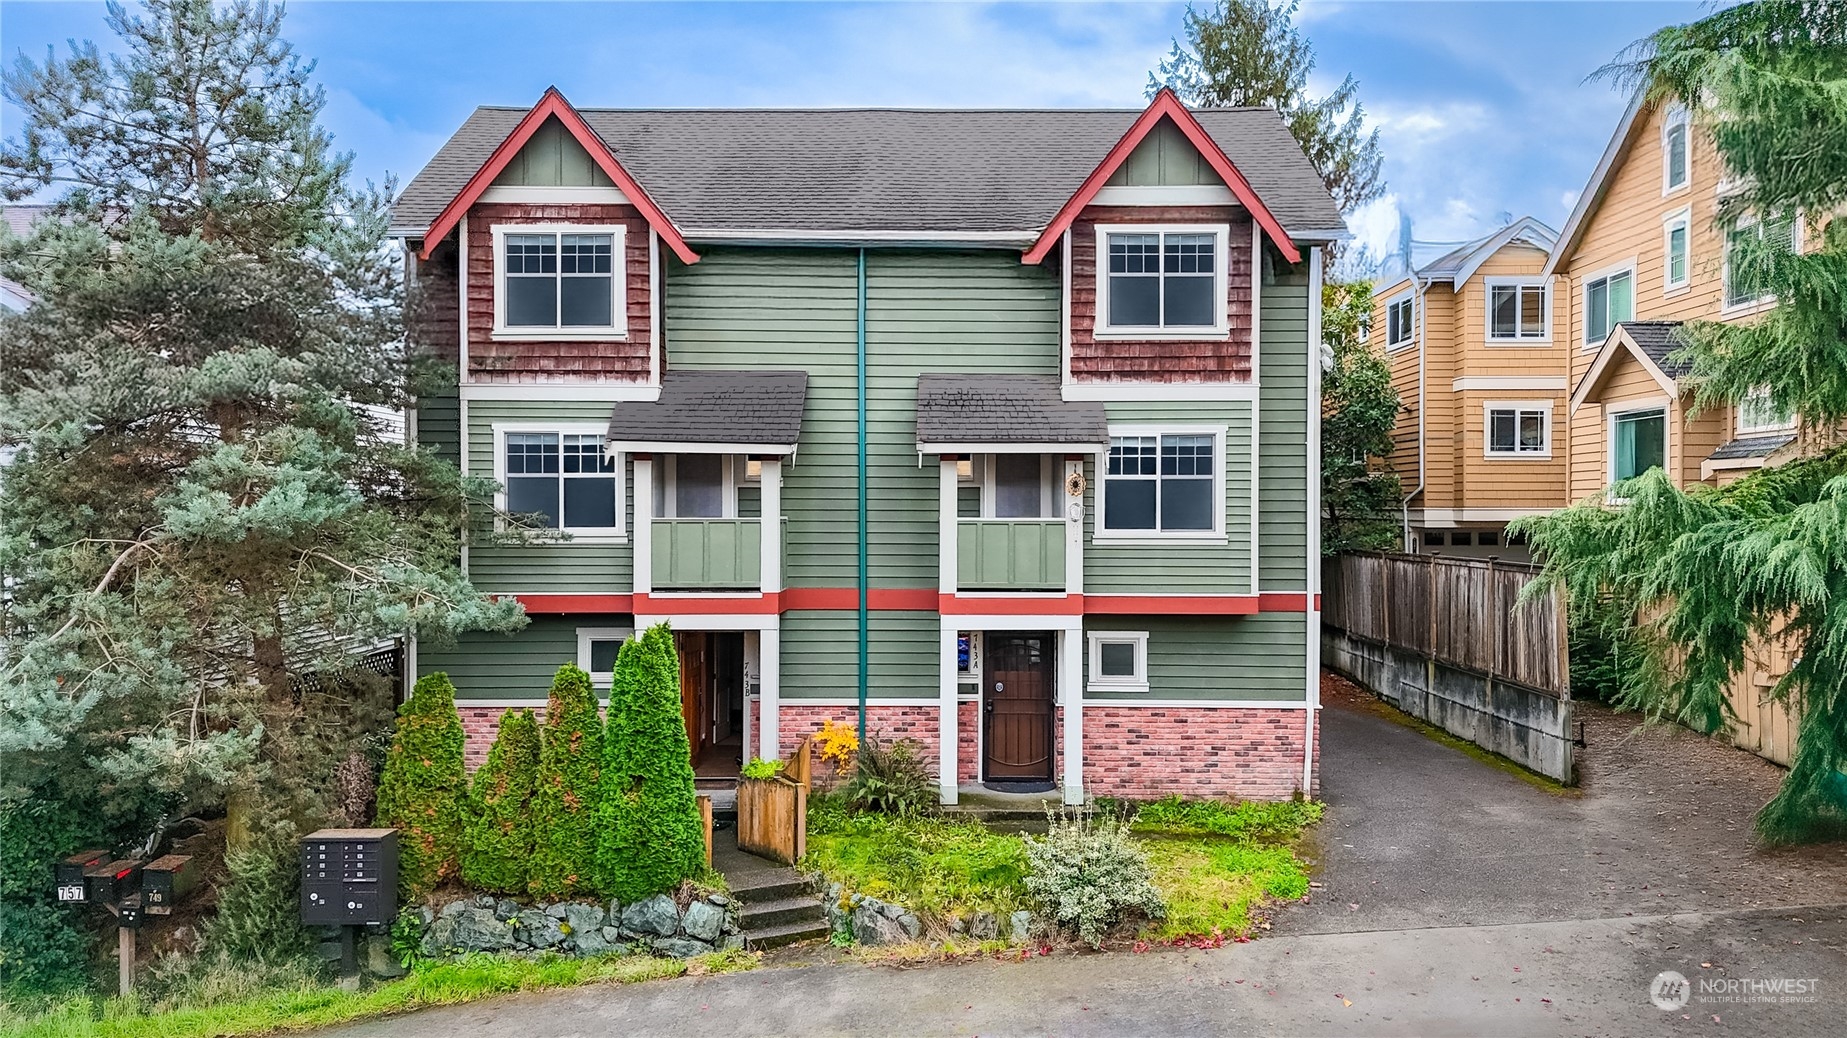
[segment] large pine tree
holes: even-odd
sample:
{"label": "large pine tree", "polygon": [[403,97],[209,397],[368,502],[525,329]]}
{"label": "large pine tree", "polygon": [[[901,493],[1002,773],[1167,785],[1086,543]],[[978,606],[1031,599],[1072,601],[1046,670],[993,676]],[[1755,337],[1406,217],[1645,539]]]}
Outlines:
{"label": "large pine tree", "polygon": [[1750,322],[1693,322],[1683,330],[1697,401],[1705,407],[1733,404],[1760,390],[1801,422],[1798,460],[1752,474],[1722,489],[1700,486],[1679,490],[1658,468],[1624,486],[1620,508],[1596,498],[1528,526],[1549,583],[1565,587],[1572,610],[1603,625],[1604,634],[1638,650],[1637,663],[1624,671],[1619,703],[1708,732],[1723,731],[1732,718],[1726,692],[1753,651],[1774,641],[1795,653],[1795,662],[1770,693],[1801,716],[1792,765],[1779,794],[1757,817],[1758,832],[1773,843],[1847,837],[1847,449],[1839,437],[1847,412],[1847,222],[1834,215],[1847,199],[1847,3],[1745,3],[1689,25],[1669,27],[1637,45],[1608,71],[1655,102],[1682,101],[1712,137],[1732,185],[1717,218],[1723,231],[1741,221],[1801,214],[1819,246],[1793,253],[1771,241],[1744,240],[1731,259],[1740,278],[1775,297],[1775,307]]}

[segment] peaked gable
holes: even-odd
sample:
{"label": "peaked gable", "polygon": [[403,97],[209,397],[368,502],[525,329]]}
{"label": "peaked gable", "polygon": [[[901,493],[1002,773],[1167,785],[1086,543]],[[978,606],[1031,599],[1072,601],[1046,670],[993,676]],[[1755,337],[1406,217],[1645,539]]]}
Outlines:
{"label": "peaked gable", "polygon": [[1618,369],[1622,358],[1630,358],[1646,372],[1671,399],[1680,396],[1679,377],[1685,373],[1685,367],[1667,360],[1680,346],[1675,334],[1680,322],[1624,322],[1618,324],[1606,339],[1569,400],[1569,413],[1574,414],[1597,393]]}
{"label": "peaked gable", "polygon": [[1170,122],[1247,209],[1289,263],[1299,263],[1302,254],[1241,173],[1170,88],[1163,88],[1127,131],[1056,214],[1022,258],[1027,265],[1041,262],[1076,218],[1164,120]]}
{"label": "peaked gable", "polygon": [[435,246],[459,223],[460,219],[550,121],[555,120],[582,147],[601,172],[626,195],[665,244],[686,264],[696,263],[699,258],[657,204],[619,162],[606,144],[589,126],[556,88],[550,86],[538,102],[522,119],[424,232],[420,258],[428,259]]}

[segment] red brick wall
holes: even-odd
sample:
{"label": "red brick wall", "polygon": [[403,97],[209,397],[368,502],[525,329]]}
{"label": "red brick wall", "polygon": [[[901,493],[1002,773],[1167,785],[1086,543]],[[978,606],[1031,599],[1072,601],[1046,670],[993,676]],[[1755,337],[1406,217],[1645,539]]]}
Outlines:
{"label": "red brick wall", "polygon": [[[500,719],[508,709],[519,709],[500,706],[487,707],[458,704],[457,709],[461,717],[466,737],[464,750],[466,767],[471,773],[485,763],[497,734]],[[531,707],[535,718],[542,722],[545,714],[544,703]]]}
{"label": "red brick wall", "polygon": [[[1071,374],[1074,381],[1247,381],[1251,378],[1252,304],[1252,222],[1247,212],[1236,206],[1144,207],[1087,206],[1072,226],[1071,275]],[[1193,341],[1096,341],[1097,284],[1096,225],[1101,224],[1224,223],[1230,224],[1226,273],[1229,339]]]}
{"label": "red brick wall", "polygon": [[[925,705],[881,706],[869,704],[867,712],[867,736],[889,741],[905,738],[913,739],[922,744],[922,754],[931,774],[937,773],[940,708],[934,703]],[[782,700],[779,706],[779,737],[780,755],[785,759],[792,755],[802,738],[820,729],[824,721],[831,720],[850,725],[857,725],[857,708],[851,705],[831,706],[803,706],[800,701]]]}
{"label": "red brick wall", "polygon": [[[651,323],[648,225],[632,205],[587,204],[480,203],[468,212],[468,345],[470,378],[482,382],[536,382],[568,378],[599,378],[614,381],[646,381],[649,374]],[[495,264],[492,229],[496,224],[575,223],[625,226],[627,337],[621,340],[581,341],[494,341],[493,334],[495,306]]]}
{"label": "red brick wall", "polygon": [[[1092,706],[1084,711],[1084,779],[1087,795],[1149,798],[1176,794],[1187,797],[1228,796],[1250,799],[1285,799],[1297,792],[1302,786],[1305,717],[1302,709],[1189,708]],[[1317,792],[1320,751],[1318,711],[1314,787],[1306,791],[1311,797]]]}
{"label": "red brick wall", "polygon": [[958,783],[975,783],[980,781],[979,737],[980,705],[979,700],[967,700],[958,702],[957,721]]}

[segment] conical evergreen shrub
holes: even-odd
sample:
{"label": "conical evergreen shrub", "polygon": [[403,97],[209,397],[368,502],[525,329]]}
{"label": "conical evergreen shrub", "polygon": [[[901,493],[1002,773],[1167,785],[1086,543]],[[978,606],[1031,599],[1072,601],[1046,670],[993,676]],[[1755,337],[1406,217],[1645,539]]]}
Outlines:
{"label": "conical evergreen shrub", "polygon": [[475,812],[467,831],[461,862],[461,876],[466,883],[478,889],[513,894],[527,891],[527,869],[536,845],[530,810],[540,761],[540,732],[531,710],[507,710],[500,720],[496,738],[486,762],[476,774],[472,794]]}
{"label": "conical evergreen shrub", "polygon": [[457,874],[465,827],[470,814],[468,783],[464,759],[465,733],[454,703],[455,689],[445,672],[423,676],[399,711],[377,794],[377,824],[399,829],[400,886],[409,897],[421,896]]}
{"label": "conical evergreen shrub", "polygon": [[598,779],[604,733],[589,675],[572,663],[558,669],[550,691],[542,732],[540,760],[530,812],[535,842],[528,870],[528,891],[538,897],[558,897],[595,890]]}
{"label": "conical evergreen shrub", "polygon": [[697,806],[689,742],[681,710],[679,660],[670,629],[661,623],[623,645],[616,664],[604,758],[602,803],[598,855],[602,892],[626,902],[667,891],[704,870],[705,853],[703,823]]}

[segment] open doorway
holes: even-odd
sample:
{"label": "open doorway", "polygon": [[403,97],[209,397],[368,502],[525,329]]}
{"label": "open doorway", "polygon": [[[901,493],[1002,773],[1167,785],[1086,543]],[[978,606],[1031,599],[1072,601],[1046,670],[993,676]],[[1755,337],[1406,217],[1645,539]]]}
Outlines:
{"label": "open doorway", "polygon": [[675,636],[681,659],[681,699],[695,773],[699,778],[735,778],[742,764],[745,690],[745,646],[742,632],[678,632]]}

